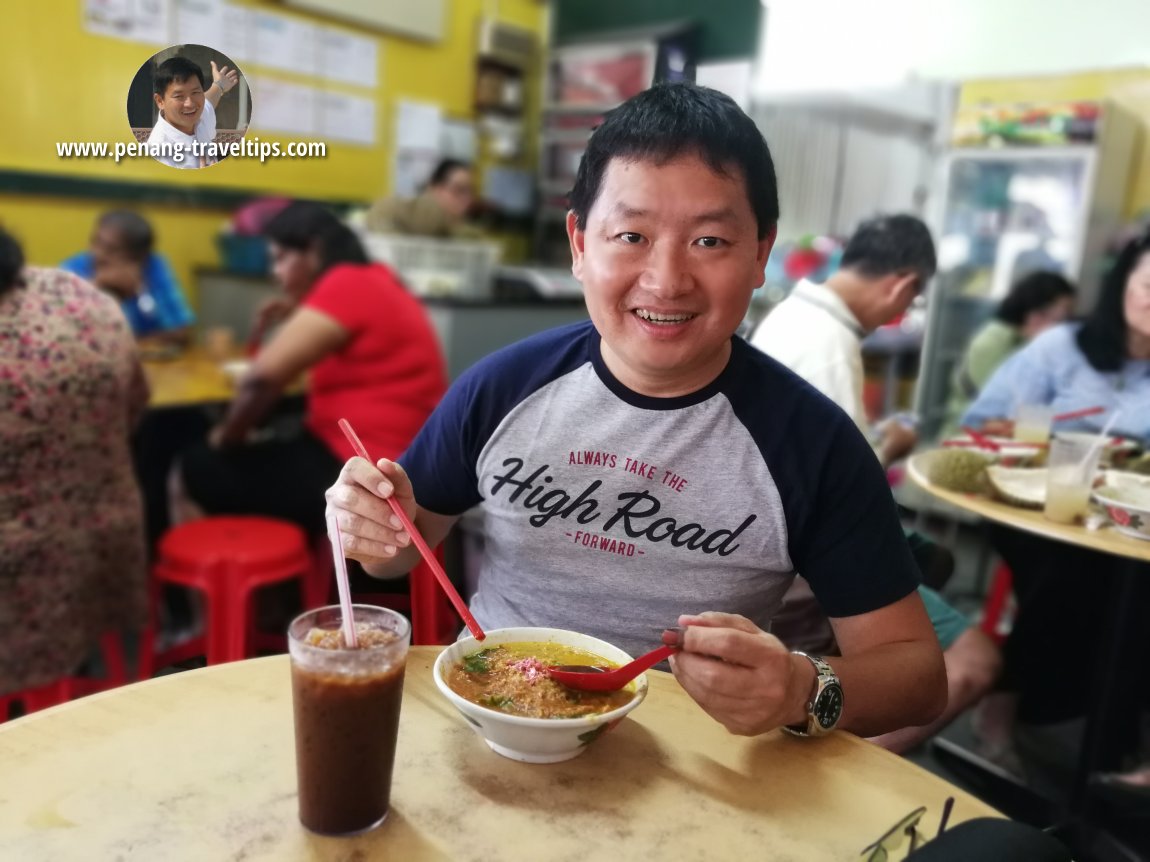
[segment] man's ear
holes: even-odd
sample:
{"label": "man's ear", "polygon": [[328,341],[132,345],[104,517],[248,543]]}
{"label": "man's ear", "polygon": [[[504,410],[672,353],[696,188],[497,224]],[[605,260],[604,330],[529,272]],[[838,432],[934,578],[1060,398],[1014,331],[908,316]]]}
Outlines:
{"label": "man's ear", "polygon": [[153,98],[156,106],[162,116],[163,110],[163,97],[158,94],[153,94]]}
{"label": "man's ear", "polygon": [[572,211],[568,211],[566,218],[566,228],[570,246],[572,261],[572,273],[576,279],[582,281],[583,263],[585,243],[585,232],[577,227],[577,215]]}
{"label": "man's ear", "polygon": [[917,285],[918,277],[917,273],[906,271],[890,274],[883,279],[883,293],[886,305],[891,308],[908,307],[917,294]]}
{"label": "man's ear", "polygon": [[773,225],[764,237],[758,241],[756,257],[758,266],[758,277],[754,287],[761,287],[765,281],[765,269],[769,256],[777,237],[777,225]]}

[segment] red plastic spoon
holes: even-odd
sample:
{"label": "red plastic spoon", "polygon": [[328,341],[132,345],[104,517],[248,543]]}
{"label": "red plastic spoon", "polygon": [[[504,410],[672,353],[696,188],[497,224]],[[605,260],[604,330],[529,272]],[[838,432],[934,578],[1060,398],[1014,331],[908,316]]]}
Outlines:
{"label": "red plastic spoon", "polygon": [[607,670],[591,666],[579,665],[550,666],[547,671],[551,678],[571,688],[588,691],[615,691],[623,688],[632,680],[656,664],[679,651],[679,647],[664,645],[618,668]]}

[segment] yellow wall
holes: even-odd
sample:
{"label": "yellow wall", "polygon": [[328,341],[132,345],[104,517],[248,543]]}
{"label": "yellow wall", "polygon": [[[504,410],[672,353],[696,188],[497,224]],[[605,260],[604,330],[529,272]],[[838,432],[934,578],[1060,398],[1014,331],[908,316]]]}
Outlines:
{"label": "yellow wall", "polygon": [[[81,0],[39,0],[5,5],[4,23],[0,30],[0,75],[6,96],[0,100],[0,169],[111,180],[168,184],[180,188],[214,188],[365,203],[390,191],[394,112],[398,99],[412,99],[438,103],[450,118],[472,118],[477,21],[488,4],[481,0],[450,0],[443,42],[429,44],[359,30],[379,43],[379,85],[374,91],[337,84],[323,84],[358,95],[375,94],[379,145],[368,149],[329,141],[325,159],[229,160],[206,170],[178,171],[145,158],[114,162],[110,159],[61,159],[56,156],[56,141],[131,141],[125,106],[128,87],[138,68],[160,47],[93,35],[82,29]],[[0,221],[23,239],[30,261],[50,264],[85,247],[94,216],[116,203],[0,193]],[[161,248],[190,292],[193,268],[218,264],[213,237],[229,213],[185,206],[131,206],[154,221]],[[544,42],[544,4],[537,0],[503,0],[498,4],[500,21],[535,31]],[[313,79],[242,63],[242,72],[318,85]],[[285,144],[295,138],[254,128],[248,136]],[[521,167],[529,167],[534,156],[537,125],[529,120],[527,138],[530,149]],[[247,5],[290,15],[280,3],[250,0]],[[341,26],[337,21],[307,18],[331,26]]]}
{"label": "yellow wall", "polygon": [[1005,103],[1111,99],[1136,117],[1141,128],[1131,167],[1129,190],[1126,202],[1126,215],[1132,217],[1150,208],[1150,68],[1134,68],[1025,78],[977,80],[965,82],[961,90],[960,103],[965,106],[981,103]]}

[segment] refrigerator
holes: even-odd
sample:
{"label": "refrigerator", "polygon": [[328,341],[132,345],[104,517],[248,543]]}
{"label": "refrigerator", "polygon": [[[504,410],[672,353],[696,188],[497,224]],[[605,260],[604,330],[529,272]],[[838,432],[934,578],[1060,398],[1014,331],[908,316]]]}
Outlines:
{"label": "refrigerator", "polygon": [[927,294],[927,319],[915,404],[922,439],[935,440],[942,426],[953,375],[973,334],[991,317],[1014,281],[1031,271],[1045,269],[1060,271],[1078,286],[1078,314],[1084,314],[1093,308],[1104,267],[1107,247],[1120,229],[1137,127],[1132,117],[1108,105],[1101,113],[1088,140],[1036,146],[1003,145],[949,149],[942,160],[938,184],[945,192],[937,198],[931,220],[939,258],[938,272]]}

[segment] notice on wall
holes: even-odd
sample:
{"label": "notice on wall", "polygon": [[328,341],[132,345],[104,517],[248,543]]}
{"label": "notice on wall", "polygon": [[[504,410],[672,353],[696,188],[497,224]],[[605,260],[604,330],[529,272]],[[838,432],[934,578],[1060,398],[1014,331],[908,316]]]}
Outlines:
{"label": "notice on wall", "polygon": [[363,97],[333,92],[321,92],[318,98],[318,131],[323,138],[342,141],[365,146],[374,146],[377,141],[375,104],[374,100]]}
{"label": "notice on wall", "polygon": [[95,35],[116,38],[157,45],[166,45],[170,43],[172,30],[171,7],[168,0],[84,0],[83,11],[84,29]]}
{"label": "notice on wall", "polygon": [[317,102],[319,91],[312,87],[261,76],[253,79],[251,84],[253,104],[251,127],[255,129],[284,132],[305,136],[315,136],[317,129]]}
{"label": "notice on wall", "polygon": [[316,60],[316,26],[309,23],[273,13],[255,11],[252,18],[255,38],[254,60],[264,66],[305,75],[315,74]]}
{"label": "notice on wall", "polygon": [[326,79],[367,88],[375,88],[378,84],[378,71],[379,61],[376,40],[329,27],[319,27],[316,31],[317,56],[316,73]]}

